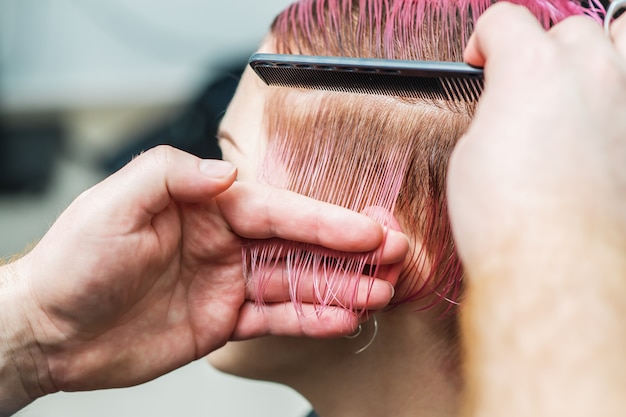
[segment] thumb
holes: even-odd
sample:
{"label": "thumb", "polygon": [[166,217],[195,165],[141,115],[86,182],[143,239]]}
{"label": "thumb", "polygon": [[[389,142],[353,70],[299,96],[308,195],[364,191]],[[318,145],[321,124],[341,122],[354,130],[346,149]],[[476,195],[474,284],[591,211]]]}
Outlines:
{"label": "thumb", "polygon": [[135,210],[151,214],[157,213],[164,209],[172,200],[191,203],[205,201],[221,193],[230,187],[236,178],[236,168],[227,161],[203,159],[169,146],[159,146],[143,153],[117,172],[94,188],[102,187],[101,192],[106,195],[109,202],[109,207],[120,212],[125,216],[133,215]]}

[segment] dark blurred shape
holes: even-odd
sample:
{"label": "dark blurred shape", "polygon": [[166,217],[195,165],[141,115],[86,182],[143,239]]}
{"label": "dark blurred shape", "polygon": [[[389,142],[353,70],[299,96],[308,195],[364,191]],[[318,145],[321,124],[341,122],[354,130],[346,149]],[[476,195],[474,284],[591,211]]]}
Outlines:
{"label": "dark blurred shape", "polygon": [[24,123],[12,125],[0,124],[0,194],[31,193],[40,193],[45,191],[53,174],[53,169],[63,142],[64,133],[60,124],[52,121],[33,123]]}
{"label": "dark blurred shape", "polygon": [[222,75],[212,80],[196,99],[176,117],[137,137],[127,139],[128,145],[103,161],[102,165],[106,172],[111,173],[122,167],[141,152],[161,144],[167,144],[204,158],[221,159],[221,153],[215,137],[220,119],[233,96],[246,63],[247,59],[221,71]]}

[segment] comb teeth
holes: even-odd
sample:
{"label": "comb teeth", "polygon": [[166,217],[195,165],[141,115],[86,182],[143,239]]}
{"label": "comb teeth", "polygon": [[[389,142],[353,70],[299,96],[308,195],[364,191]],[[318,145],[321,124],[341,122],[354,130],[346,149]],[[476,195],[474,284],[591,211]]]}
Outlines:
{"label": "comb teeth", "polygon": [[448,100],[474,102],[478,101],[482,92],[484,85],[484,81],[475,79],[447,77],[441,77],[436,79],[445,91],[445,95]]}
{"label": "comb teeth", "polygon": [[292,55],[278,55],[256,54],[250,59],[250,65],[264,82],[269,85],[295,88],[316,89],[344,92],[394,96],[438,101],[442,100],[465,103],[477,102],[482,92],[484,83],[481,70],[458,63],[426,62],[422,61],[401,61],[370,59],[356,59],[337,57],[311,57]]}

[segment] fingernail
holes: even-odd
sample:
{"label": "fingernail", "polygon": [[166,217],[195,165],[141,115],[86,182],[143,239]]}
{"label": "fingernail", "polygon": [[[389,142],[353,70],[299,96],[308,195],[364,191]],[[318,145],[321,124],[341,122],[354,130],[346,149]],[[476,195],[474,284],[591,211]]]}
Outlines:
{"label": "fingernail", "polygon": [[391,289],[391,295],[390,300],[394,297],[395,293],[395,289],[394,285],[388,282],[387,282]]}
{"label": "fingernail", "polygon": [[231,175],[235,170],[234,165],[227,161],[210,159],[205,159],[200,162],[200,171],[204,174],[211,177],[218,178],[223,178]]}
{"label": "fingernail", "polygon": [[410,243],[410,241],[407,235],[401,231],[398,231],[391,228],[387,228],[386,231],[388,237],[393,236],[397,239],[401,237],[402,239],[406,240],[407,243]]}

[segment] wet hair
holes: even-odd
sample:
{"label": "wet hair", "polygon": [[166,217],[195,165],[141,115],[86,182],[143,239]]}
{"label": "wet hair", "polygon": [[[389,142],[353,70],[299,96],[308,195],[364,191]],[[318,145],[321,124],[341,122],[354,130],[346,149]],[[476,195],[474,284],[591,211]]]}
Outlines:
{"label": "wet hair", "polygon": [[[269,142],[260,174],[261,181],[359,211],[378,206],[393,212],[411,241],[411,260],[401,274],[395,300],[399,303],[420,300],[424,309],[446,299],[453,306],[461,294],[463,272],[452,237],[445,196],[447,166],[453,147],[469,126],[474,112],[474,105],[445,102],[428,103],[408,98],[274,88],[266,102],[265,117]],[[494,1],[484,0],[301,0],[286,8],[272,24],[270,41],[276,53],[459,62],[476,20]],[[316,291],[319,305],[324,307],[339,291],[356,293],[357,279],[363,270],[375,276],[376,268],[369,270],[367,265],[377,263],[371,257],[336,253],[290,242],[253,242],[245,250],[249,275],[259,285],[263,285],[263,272],[278,266],[271,259],[279,258],[285,262],[293,298],[303,273],[314,271],[317,275]],[[589,15],[597,18],[599,9],[584,7],[577,1],[551,0],[513,1],[528,7],[546,28],[571,15]],[[384,224],[390,220],[383,216],[375,219]],[[327,292],[328,287],[336,288],[334,293]]]}

